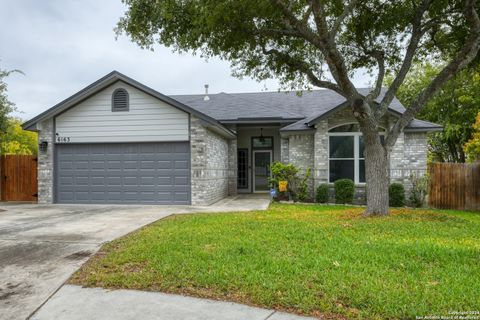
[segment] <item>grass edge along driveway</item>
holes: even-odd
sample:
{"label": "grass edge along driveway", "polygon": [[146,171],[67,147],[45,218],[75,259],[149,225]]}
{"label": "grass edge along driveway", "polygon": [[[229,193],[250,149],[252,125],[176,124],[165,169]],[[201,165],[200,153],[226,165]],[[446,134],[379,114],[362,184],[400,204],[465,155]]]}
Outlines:
{"label": "grass edge along driveway", "polygon": [[69,283],[92,287],[117,288],[158,291],[239,302],[269,308],[334,319],[346,318],[363,319],[405,319],[429,315],[447,315],[452,311],[476,311],[480,302],[480,213],[455,211],[394,209],[389,217],[362,218],[362,208],[336,206],[272,204],[268,210],[236,213],[177,215],[159,221],[107,244],[72,277]]}

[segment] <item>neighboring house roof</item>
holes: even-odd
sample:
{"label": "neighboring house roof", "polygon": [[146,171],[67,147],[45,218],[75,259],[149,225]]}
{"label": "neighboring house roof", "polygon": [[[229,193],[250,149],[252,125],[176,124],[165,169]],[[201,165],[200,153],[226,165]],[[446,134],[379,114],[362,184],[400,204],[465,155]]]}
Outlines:
{"label": "neighboring house roof", "polygon": [[215,119],[201,112],[156,91],[124,75],[117,71],[113,71],[95,82],[37,116],[26,122],[22,126],[24,130],[35,130],[35,125],[39,122],[52,117],[70,108],[87,99],[100,91],[117,82],[122,81],[170,105],[188,113],[196,116],[205,122],[206,126],[211,126],[221,134],[234,138],[235,134],[221,124]]}
{"label": "neighboring house roof", "polygon": [[[281,131],[299,131],[312,130],[313,123],[319,119],[344,106],[345,98],[331,90],[315,90],[299,92],[295,91],[279,92],[229,93],[209,94],[209,99],[205,101],[205,94],[187,95],[176,95],[166,96],[116,71],[114,71],[70,97],[32,119],[23,124],[24,129],[33,129],[36,123],[50,117],[54,116],[75,105],[117,81],[123,81],[165,102],[186,112],[193,114],[227,134],[232,135],[233,133],[222,125],[228,123],[249,123],[260,122],[291,123],[287,126],[282,128]],[[426,131],[437,131],[442,129],[440,125],[414,119],[405,130]],[[399,114],[405,111],[403,105],[395,98],[388,109],[393,113]],[[371,89],[368,88],[359,88],[360,94],[367,95]],[[384,92],[383,90],[378,99],[382,98]]]}

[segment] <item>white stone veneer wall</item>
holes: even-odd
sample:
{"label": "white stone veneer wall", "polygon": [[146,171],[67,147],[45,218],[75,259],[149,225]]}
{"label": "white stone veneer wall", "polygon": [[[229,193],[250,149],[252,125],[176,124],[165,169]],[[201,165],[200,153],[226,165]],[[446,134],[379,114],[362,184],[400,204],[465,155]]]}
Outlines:
{"label": "white stone veneer wall", "polygon": [[[228,140],[209,130],[201,124],[201,120],[191,115],[190,128],[191,152],[191,177],[192,205],[208,205],[218,201],[229,195],[229,149],[233,149],[233,144],[229,144]],[[233,187],[230,182],[230,188],[233,192]],[[231,163],[237,162],[231,159]]]}
{"label": "white stone veneer wall", "polygon": [[314,149],[314,135],[310,133],[303,134],[298,134],[290,135],[288,139],[288,143],[284,142],[282,138],[282,151],[283,153],[288,145],[288,150],[286,155],[281,156],[282,161],[294,164],[298,168],[299,168],[302,175],[306,174],[306,173],[309,168],[311,171],[310,179],[308,180],[309,194],[310,197],[313,198],[314,190],[314,174],[313,170],[314,166],[314,152],[312,152]]}
{"label": "white stone veneer wall", "polygon": [[47,141],[48,145],[46,151],[41,151],[39,150],[37,159],[38,159],[37,165],[38,175],[38,203],[43,204],[49,204],[54,202],[54,150],[55,146],[54,139],[54,128],[53,119],[48,119],[39,124],[38,137],[38,142]]}
{"label": "white stone veneer wall", "polygon": [[[281,158],[284,163],[290,162],[303,169],[307,168],[309,164],[312,169],[313,183],[315,189],[322,183],[328,183],[328,130],[339,125],[356,122],[349,109],[346,108],[331,115],[329,118],[321,120],[315,124],[316,131],[312,135],[304,134],[301,139],[299,134],[293,134],[282,138]],[[410,133],[401,133],[390,155],[390,177],[392,182],[397,181],[403,183],[407,191],[407,198],[410,187],[409,177],[412,172],[418,175],[424,175],[427,169],[427,134],[423,132],[421,133]],[[361,202],[365,201],[365,186],[359,185],[355,197],[357,202]],[[383,125],[388,126],[387,120]]]}

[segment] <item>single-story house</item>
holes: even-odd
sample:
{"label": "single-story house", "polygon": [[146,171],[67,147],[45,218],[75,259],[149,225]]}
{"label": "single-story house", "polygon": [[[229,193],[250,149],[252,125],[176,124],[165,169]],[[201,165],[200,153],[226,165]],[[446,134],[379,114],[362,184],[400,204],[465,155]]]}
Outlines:
{"label": "single-story house", "polygon": [[[230,195],[245,193],[269,192],[269,165],[275,161],[292,163],[304,170],[312,168],[311,186],[317,186],[321,183],[331,183],[340,178],[350,178],[355,182],[360,195],[365,182],[362,135],[343,97],[330,90],[317,90],[302,92],[286,92],[226,93],[166,96],[118,72],[114,71],[25,123],[24,129],[38,132],[39,145],[38,166],[38,198],[40,203],[119,203],[208,205]],[[390,168],[391,180],[406,181],[411,172],[424,173],[427,165],[427,132],[442,130],[440,125],[414,119],[400,136],[391,155]],[[383,122],[386,129],[405,109],[395,98]]]}

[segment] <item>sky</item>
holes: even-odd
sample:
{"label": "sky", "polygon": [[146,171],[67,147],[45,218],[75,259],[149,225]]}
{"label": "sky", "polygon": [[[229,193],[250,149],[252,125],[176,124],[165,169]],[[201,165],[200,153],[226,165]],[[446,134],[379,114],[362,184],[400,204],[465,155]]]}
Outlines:
{"label": "sky", "polygon": [[[14,115],[26,120],[44,111],[110,72],[116,70],[166,95],[204,93],[204,84],[209,84],[209,93],[232,92],[276,91],[280,88],[276,79],[259,82],[249,78],[239,79],[231,76],[230,63],[216,59],[206,59],[190,54],[178,54],[165,47],[157,46],[154,52],[142,49],[132,42],[124,35],[117,39],[113,30],[117,22],[127,9],[119,0],[0,0],[0,68],[8,70],[19,69],[25,74],[12,74],[6,81],[8,85],[8,96],[21,112]],[[368,75],[359,72],[353,79],[355,86],[367,86],[371,81]]]}

